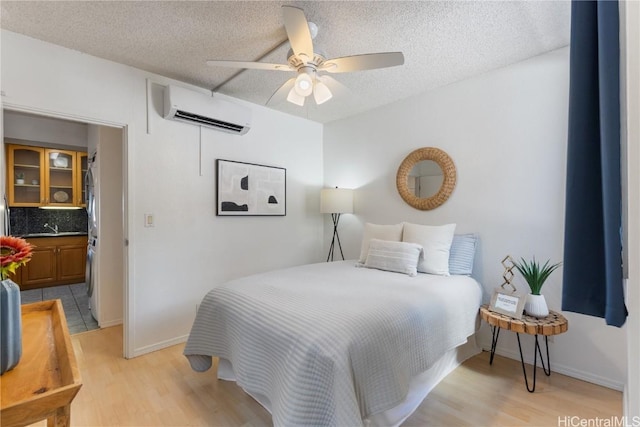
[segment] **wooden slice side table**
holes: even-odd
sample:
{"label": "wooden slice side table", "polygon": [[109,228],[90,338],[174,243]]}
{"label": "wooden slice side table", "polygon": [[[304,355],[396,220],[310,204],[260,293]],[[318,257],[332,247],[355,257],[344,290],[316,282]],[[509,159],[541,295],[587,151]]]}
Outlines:
{"label": "wooden slice side table", "polygon": [[[568,329],[568,321],[563,315],[554,311],[550,311],[549,315],[544,318],[538,318],[524,314],[521,319],[516,319],[489,310],[486,304],[480,307],[481,318],[487,322],[492,328],[492,343],[490,357],[490,363],[492,365],[496,349],[500,331],[502,329],[508,330],[516,333],[518,342],[521,361],[526,387],[528,391],[532,393],[535,391],[536,383],[537,356],[539,355],[541,364],[546,375],[550,377],[551,371],[549,358],[548,337],[554,335],[566,332]],[[519,333],[523,333],[535,336],[534,358],[533,371],[533,380],[532,385],[530,388],[524,361]],[[544,336],[546,351],[546,365],[543,357],[539,340],[538,335]]]}

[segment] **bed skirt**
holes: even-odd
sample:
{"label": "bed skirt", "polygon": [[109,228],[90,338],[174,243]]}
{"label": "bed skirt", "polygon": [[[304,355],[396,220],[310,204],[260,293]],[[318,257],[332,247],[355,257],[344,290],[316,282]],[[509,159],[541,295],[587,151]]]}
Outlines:
{"label": "bed skirt", "polygon": [[[466,342],[446,353],[426,371],[416,377],[411,381],[408,394],[404,401],[398,405],[381,413],[375,414],[363,420],[363,424],[368,427],[382,427],[399,426],[415,411],[430,392],[450,373],[468,359],[480,353],[481,349],[476,343],[476,334],[468,338]],[[235,381],[236,377],[231,364],[227,359],[219,358],[217,372],[218,380]],[[267,397],[243,390],[268,411],[271,413],[271,406]]]}

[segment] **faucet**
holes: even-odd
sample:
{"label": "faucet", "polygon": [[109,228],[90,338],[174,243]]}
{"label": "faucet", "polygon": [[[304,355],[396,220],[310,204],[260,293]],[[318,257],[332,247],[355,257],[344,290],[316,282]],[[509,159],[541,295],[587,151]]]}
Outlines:
{"label": "faucet", "polygon": [[58,232],[58,225],[54,225],[52,228],[48,223],[45,223],[43,227],[45,228],[49,228],[49,229],[53,230],[53,232],[57,234]]}

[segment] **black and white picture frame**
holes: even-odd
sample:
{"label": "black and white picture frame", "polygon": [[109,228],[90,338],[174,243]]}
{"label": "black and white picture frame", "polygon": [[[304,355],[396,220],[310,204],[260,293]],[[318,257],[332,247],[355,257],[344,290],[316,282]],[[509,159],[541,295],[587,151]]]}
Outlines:
{"label": "black and white picture frame", "polygon": [[233,161],[229,160],[217,159],[217,216],[286,216],[286,172],[285,168]]}

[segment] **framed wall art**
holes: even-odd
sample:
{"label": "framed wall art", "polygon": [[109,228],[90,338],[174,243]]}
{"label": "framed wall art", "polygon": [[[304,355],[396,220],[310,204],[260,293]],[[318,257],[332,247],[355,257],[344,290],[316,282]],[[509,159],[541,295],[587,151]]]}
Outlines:
{"label": "framed wall art", "polygon": [[227,160],[217,159],[216,163],[217,175],[217,216],[286,216],[286,169],[284,168]]}

